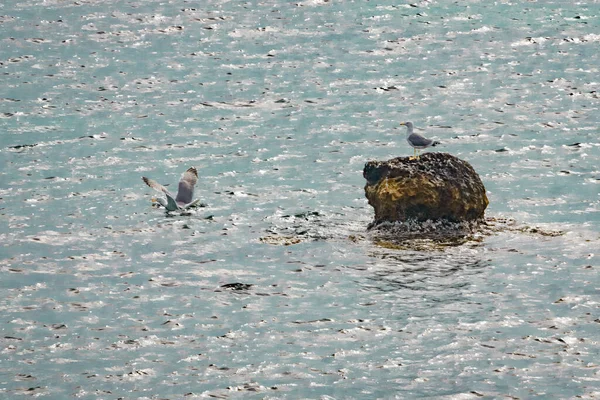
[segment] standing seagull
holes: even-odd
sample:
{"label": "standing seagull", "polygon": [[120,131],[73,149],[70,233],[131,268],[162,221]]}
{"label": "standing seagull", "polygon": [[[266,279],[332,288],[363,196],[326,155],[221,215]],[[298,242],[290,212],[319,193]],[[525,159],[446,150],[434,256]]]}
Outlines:
{"label": "standing seagull", "polygon": [[177,196],[175,197],[162,185],[151,179],[142,176],[143,181],[150,187],[165,194],[167,199],[166,203],[163,198],[154,198],[151,200],[155,201],[164,207],[168,212],[172,211],[185,210],[196,205],[199,201],[199,199],[193,201],[194,186],[197,183],[198,177],[197,171],[195,167],[189,167],[183,175],[179,183]]}
{"label": "standing seagull", "polygon": [[414,148],[414,154],[413,158],[418,158],[418,149],[424,149],[430,146],[434,146],[439,143],[413,132],[413,122],[401,122],[400,125],[407,127],[407,140],[410,146]]}

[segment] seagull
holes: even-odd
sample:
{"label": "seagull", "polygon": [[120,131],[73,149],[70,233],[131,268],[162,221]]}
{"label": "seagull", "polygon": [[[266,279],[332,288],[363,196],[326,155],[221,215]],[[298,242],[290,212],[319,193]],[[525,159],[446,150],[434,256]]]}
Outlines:
{"label": "seagull", "polygon": [[430,146],[434,146],[439,143],[439,142],[428,139],[418,134],[413,132],[413,122],[401,122],[400,125],[407,127],[407,140],[410,146],[414,148],[414,154],[413,158],[418,158],[418,150],[426,148]]}
{"label": "seagull", "polygon": [[143,181],[151,188],[163,193],[166,195],[166,201],[161,198],[153,198],[152,201],[161,205],[168,211],[166,212],[175,211],[186,210],[197,205],[200,199],[193,200],[194,187],[198,179],[197,171],[195,167],[191,167],[186,170],[179,182],[178,191],[176,197],[173,196],[167,189],[167,188],[153,180],[146,177],[142,177]]}

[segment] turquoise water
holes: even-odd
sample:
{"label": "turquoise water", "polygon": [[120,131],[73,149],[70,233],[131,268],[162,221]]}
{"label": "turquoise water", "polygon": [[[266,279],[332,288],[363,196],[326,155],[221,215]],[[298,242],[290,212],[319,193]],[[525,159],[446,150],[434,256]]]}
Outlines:
{"label": "turquoise water", "polygon": [[[10,1],[0,4],[0,151],[1,395],[9,399],[24,394],[44,398],[439,398],[589,398],[600,395],[598,276],[600,201],[599,82],[600,6],[592,2],[415,2],[312,2],[116,2]],[[412,120],[418,132],[442,142],[440,149],[472,163],[489,192],[488,217],[514,221],[490,235],[477,235],[459,247],[390,249],[383,247],[365,230],[374,213],[364,198],[362,169],[366,161],[412,154],[397,123]],[[143,175],[173,186],[189,166],[197,166],[200,177],[197,194],[207,205],[188,216],[169,216],[150,206],[153,192],[140,181]]]}

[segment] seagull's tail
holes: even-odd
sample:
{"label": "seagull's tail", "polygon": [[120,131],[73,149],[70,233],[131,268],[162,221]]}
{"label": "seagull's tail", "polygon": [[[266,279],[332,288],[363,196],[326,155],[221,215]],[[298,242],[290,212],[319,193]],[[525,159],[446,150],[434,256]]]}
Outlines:
{"label": "seagull's tail", "polygon": [[435,147],[436,145],[440,145],[442,143],[438,141],[433,141],[432,145],[430,146]]}

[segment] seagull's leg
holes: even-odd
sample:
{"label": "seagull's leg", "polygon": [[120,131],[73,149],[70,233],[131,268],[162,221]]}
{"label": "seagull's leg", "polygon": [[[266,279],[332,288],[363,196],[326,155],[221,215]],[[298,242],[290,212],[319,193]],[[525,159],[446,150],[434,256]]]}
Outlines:
{"label": "seagull's leg", "polygon": [[414,152],[413,151],[413,156],[408,158],[410,159],[408,160],[412,160],[417,158],[417,152],[416,148],[413,148]]}

